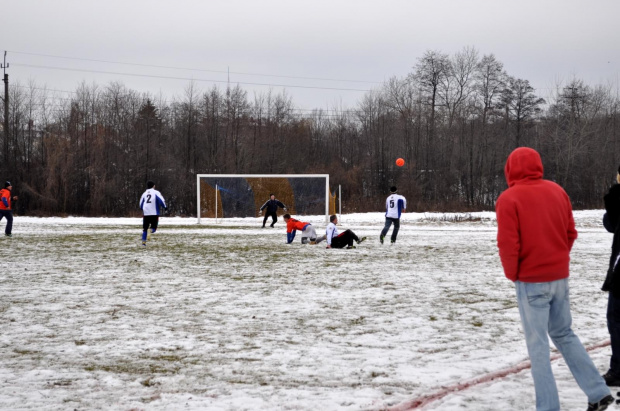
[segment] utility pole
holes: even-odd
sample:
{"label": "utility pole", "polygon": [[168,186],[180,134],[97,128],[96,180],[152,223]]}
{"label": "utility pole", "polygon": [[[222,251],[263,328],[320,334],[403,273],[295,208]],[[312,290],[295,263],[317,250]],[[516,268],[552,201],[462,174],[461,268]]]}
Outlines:
{"label": "utility pole", "polygon": [[3,152],[4,160],[4,164],[7,164],[8,160],[9,136],[9,84],[8,75],[5,70],[10,66],[6,61],[7,52],[5,49],[4,56],[4,63],[0,64],[0,68],[2,68],[4,72],[4,78],[3,76],[4,86],[4,148]]}

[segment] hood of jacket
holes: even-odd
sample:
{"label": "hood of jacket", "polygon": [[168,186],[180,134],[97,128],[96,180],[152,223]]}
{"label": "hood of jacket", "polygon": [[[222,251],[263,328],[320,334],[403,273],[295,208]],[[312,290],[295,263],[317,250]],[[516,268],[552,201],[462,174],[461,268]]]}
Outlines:
{"label": "hood of jacket", "polygon": [[543,175],[543,167],[541,158],[538,152],[532,148],[524,147],[519,147],[510,154],[505,165],[505,177],[509,187],[511,187],[519,182],[542,179]]}

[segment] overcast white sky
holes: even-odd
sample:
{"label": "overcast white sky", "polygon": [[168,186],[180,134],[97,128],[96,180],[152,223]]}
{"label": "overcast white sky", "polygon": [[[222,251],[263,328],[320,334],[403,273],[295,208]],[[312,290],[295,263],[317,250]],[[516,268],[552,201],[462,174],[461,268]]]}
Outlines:
{"label": "overcast white sky", "polygon": [[[96,0],[1,0],[0,5],[0,50],[8,50],[10,81],[24,84],[32,79],[51,88],[73,91],[80,81],[104,85],[114,80],[121,81],[130,88],[168,96],[181,95],[192,77],[202,91],[218,84],[208,80],[226,81],[229,67],[231,82],[368,90],[392,76],[402,77],[408,74],[425,51],[432,49],[451,54],[467,46],[473,46],[482,54],[495,54],[511,75],[529,80],[542,97],[559,80],[580,78],[591,84],[618,83],[620,76],[620,0],[367,0],[331,1],[261,0]],[[312,108],[340,105],[353,108],[364,93],[356,91],[286,87],[297,107]],[[22,53],[30,53],[111,61],[218,71],[212,72],[124,65],[36,56]],[[168,79],[27,67],[31,65],[172,77],[181,79]],[[270,87],[242,84],[251,96]],[[305,77],[359,81],[311,80],[291,77]],[[271,77],[236,73],[252,73],[286,77]]]}

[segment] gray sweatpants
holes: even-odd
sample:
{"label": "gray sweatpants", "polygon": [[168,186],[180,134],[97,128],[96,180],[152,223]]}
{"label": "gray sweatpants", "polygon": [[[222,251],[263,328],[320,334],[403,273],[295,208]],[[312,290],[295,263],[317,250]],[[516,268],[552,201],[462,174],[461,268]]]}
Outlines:
{"label": "gray sweatpants", "polygon": [[302,231],[301,236],[302,236],[301,240],[302,244],[306,244],[310,242],[311,241],[315,241],[317,236],[314,228],[310,223],[306,228],[306,229]]}

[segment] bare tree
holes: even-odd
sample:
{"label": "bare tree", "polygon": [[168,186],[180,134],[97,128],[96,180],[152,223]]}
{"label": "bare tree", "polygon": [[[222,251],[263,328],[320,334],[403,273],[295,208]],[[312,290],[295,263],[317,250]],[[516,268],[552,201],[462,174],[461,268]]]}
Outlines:
{"label": "bare tree", "polygon": [[516,133],[515,136],[515,147],[521,146],[522,128],[526,122],[542,111],[540,106],[545,103],[545,99],[537,97],[534,93],[534,89],[530,85],[528,80],[519,79],[509,76],[507,80],[507,87],[503,90],[501,102],[507,113],[507,119],[511,119],[515,124]]}

